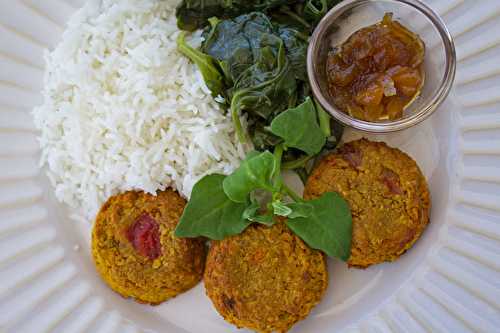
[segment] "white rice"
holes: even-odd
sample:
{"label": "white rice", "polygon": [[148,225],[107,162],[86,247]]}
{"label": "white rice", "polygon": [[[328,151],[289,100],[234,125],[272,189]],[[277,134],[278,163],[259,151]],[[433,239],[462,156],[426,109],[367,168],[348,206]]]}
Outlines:
{"label": "white rice", "polygon": [[[229,115],[224,115],[210,94],[197,68],[176,50],[176,39],[179,33],[174,16],[176,1],[140,0],[91,1],[72,17],[60,43],[54,51],[46,55],[47,68],[43,93],[45,103],[34,110],[35,122],[41,132],[42,164],[47,166],[48,175],[55,189],[56,197],[73,208],[87,220],[92,220],[103,202],[110,196],[122,191],[138,189],[153,193],[171,186],[188,198],[195,182],[208,173],[229,173],[238,166],[245,153],[244,147],[238,143]],[[193,35],[190,42],[194,45],[200,45],[200,33]]]}

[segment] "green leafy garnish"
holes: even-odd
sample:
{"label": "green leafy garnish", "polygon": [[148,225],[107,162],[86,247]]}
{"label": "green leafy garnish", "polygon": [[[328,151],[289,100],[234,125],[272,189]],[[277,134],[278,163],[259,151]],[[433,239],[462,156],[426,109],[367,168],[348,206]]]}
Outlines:
{"label": "green leafy garnish", "polygon": [[315,101],[315,104],[317,112],[318,117],[319,125],[323,133],[327,138],[331,136],[331,125],[330,127],[331,118],[330,116],[319,103],[319,102]]}
{"label": "green leafy garnish", "polygon": [[276,117],[271,124],[271,129],[272,133],[282,138],[286,146],[296,148],[305,152],[309,155],[314,155],[320,152],[326,141],[326,137],[318,124],[316,117],[316,110],[313,103],[310,98],[307,98],[305,102],[295,108],[289,109]]}
{"label": "green leafy garnish", "polygon": [[249,204],[243,213],[243,218],[247,219],[251,221],[252,221],[252,218],[259,215],[260,208],[260,204],[256,201],[251,199]]}
{"label": "green leafy garnish", "polygon": [[313,205],[308,202],[300,201],[298,202],[294,202],[287,205],[291,210],[291,213],[287,216],[292,219],[300,217],[308,217],[312,215],[313,211]]}
{"label": "green leafy garnish", "polygon": [[273,202],[272,203],[273,211],[275,215],[282,216],[286,217],[293,213],[293,210],[288,206],[282,202],[280,201],[275,201]]}
{"label": "green leafy garnish", "polygon": [[317,199],[307,201],[307,204],[312,205],[312,213],[307,217],[299,217],[292,219],[288,219],[286,223],[290,229],[306,242],[310,247],[321,250],[331,257],[337,257],[345,261],[349,259],[350,253],[352,230],[352,221],[350,209],[347,203],[339,194],[331,192],[327,192]]}
{"label": "green leafy garnish", "polygon": [[273,190],[272,178],[276,167],[276,161],[274,155],[267,151],[256,155],[253,155],[243,161],[238,169],[224,179],[223,184],[224,191],[229,198],[235,202],[243,203],[247,201],[250,193],[257,189],[264,189],[272,192]]}
{"label": "green leafy garnish", "polygon": [[[194,186],[191,199],[186,207],[175,232],[177,237],[192,237],[203,236],[218,240],[228,236],[240,233],[253,222],[270,226],[277,222],[276,216],[281,216],[287,218],[285,222],[293,232],[312,248],[320,250],[332,257],[337,257],[347,261],[350,253],[352,226],[352,219],[348,204],[338,193],[327,193],[315,200],[305,201],[296,194],[283,183],[279,168],[279,160],[283,151],[283,145],[278,145],[274,155],[268,151],[261,153],[250,153],[241,166],[228,176],[214,175],[204,177]],[[270,192],[272,199],[263,206],[255,199],[256,190]],[[294,202],[285,201],[286,197]]]}
{"label": "green leafy garnish", "polygon": [[251,222],[247,219],[243,218],[243,214],[247,207],[247,203],[238,203],[230,200],[224,192],[222,184],[225,176],[217,174],[213,174],[204,177],[194,185],[192,192],[191,197],[175,230],[175,236],[180,237],[196,237],[203,236],[215,240],[219,240],[229,236],[241,233]]}
{"label": "green leafy garnish", "polygon": [[267,226],[271,226],[275,223],[274,218],[275,217],[271,214],[265,214],[261,215],[257,215],[249,217],[249,220],[253,222],[259,223]]}

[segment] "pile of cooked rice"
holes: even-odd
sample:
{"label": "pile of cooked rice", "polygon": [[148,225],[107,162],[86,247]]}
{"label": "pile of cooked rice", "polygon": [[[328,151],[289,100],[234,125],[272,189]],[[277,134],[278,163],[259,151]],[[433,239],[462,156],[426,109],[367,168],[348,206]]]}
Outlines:
{"label": "pile of cooked rice", "polygon": [[[175,13],[176,1],[140,0],[104,0],[90,2],[72,17],[60,43],[55,50],[46,55],[47,68],[43,93],[45,103],[34,110],[36,126],[41,130],[42,163],[46,165],[58,199],[77,209],[80,215],[89,220],[93,219],[101,204],[110,196],[120,191],[139,189],[152,193],[171,186],[188,198],[196,181],[204,175],[212,173],[231,173],[245,155],[245,148],[238,143],[230,117],[221,110],[210,94],[198,69],[176,50],[176,41],[179,31],[176,26]],[[191,44],[198,46],[201,40],[199,32],[191,37]]]}

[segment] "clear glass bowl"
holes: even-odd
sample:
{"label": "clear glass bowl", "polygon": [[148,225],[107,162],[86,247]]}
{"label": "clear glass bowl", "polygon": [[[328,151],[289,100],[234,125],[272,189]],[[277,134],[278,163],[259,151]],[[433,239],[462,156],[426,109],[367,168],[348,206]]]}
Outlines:
{"label": "clear glass bowl", "polygon": [[[330,10],[316,27],[310,41],[307,58],[307,66],[309,79],[313,93],[318,102],[335,118],[345,125],[361,130],[380,133],[396,131],[408,128],[420,122],[432,114],[444,100],[447,96],[452,86],[455,74],[456,62],[456,57],[454,45],[452,38],[441,18],[428,6],[417,0],[345,0]],[[364,27],[380,22],[386,12],[393,12],[393,19],[398,21],[413,32],[419,35],[425,44],[425,57],[424,62],[425,80],[420,95],[404,110],[402,118],[394,121],[369,122],[354,118],[335,107],[328,89],[328,81],[326,75],[326,60],[329,51],[345,42],[351,34]]]}

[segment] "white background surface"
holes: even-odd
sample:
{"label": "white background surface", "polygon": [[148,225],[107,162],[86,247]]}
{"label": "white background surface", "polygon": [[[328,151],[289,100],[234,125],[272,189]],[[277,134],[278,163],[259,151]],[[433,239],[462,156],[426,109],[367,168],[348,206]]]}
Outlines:
{"label": "white background surface", "polygon": [[[365,270],[347,269],[343,262],[329,261],[330,285],[323,301],[306,320],[296,325],[293,332],[336,332],[342,329],[355,332],[500,332],[500,2],[493,0],[435,0],[427,2],[442,15],[455,39],[458,61],[456,82],[452,94],[436,114],[415,128],[387,136],[370,136],[404,150],[417,160],[430,184],[433,205],[431,223],[416,246],[395,263],[378,265]],[[0,332],[136,332],[147,331],[170,332],[228,332],[237,330],[222,320],[205,295],[203,284],[159,306],[151,307],[123,299],[108,289],[95,274],[88,247],[90,226],[70,221],[66,209],[56,202],[42,170],[38,168],[38,145],[30,114],[31,107],[39,103],[43,72],[43,50],[56,44],[67,19],[84,0],[0,0]],[[359,133],[349,131],[344,139],[359,137]]]}

